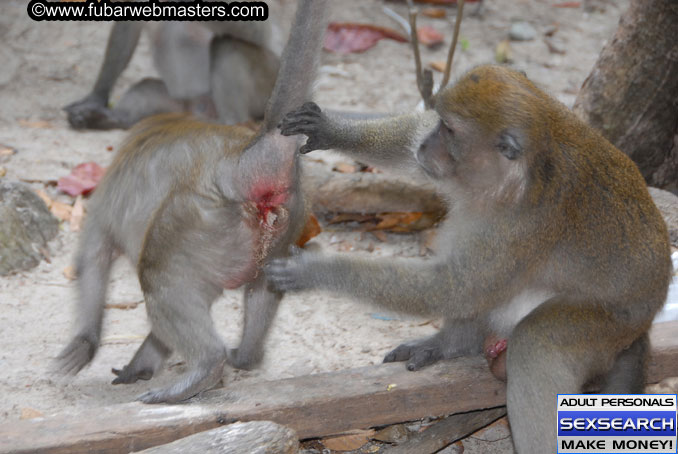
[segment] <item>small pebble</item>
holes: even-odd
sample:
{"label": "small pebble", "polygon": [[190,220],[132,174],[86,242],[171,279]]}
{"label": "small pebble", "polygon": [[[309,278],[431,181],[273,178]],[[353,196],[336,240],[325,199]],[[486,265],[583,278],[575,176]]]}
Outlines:
{"label": "small pebble", "polygon": [[527,41],[535,39],[537,32],[533,26],[526,22],[521,21],[513,23],[509,31],[509,39],[516,41]]}

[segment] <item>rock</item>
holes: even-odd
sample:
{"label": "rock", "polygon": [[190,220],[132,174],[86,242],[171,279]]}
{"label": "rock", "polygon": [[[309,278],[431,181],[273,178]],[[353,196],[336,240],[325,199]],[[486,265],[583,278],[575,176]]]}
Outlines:
{"label": "rock", "polygon": [[185,453],[218,454],[298,454],[299,446],[297,435],[293,430],[270,421],[255,421],[257,422],[236,423],[192,435],[167,444],[154,447],[139,452],[139,454],[181,454]]}
{"label": "rock", "polygon": [[15,271],[26,270],[38,265],[41,259],[47,256],[47,243],[57,235],[59,225],[57,220],[49,211],[43,200],[27,186],[19,182],[5,181],[0,181],[0,275],[6,275]]}
{"label": "rock", "polygon": [[509,38],[514,41],[529,41],[534,39],[537,35],[537,31],[533,26],[526,22],[522,21],[518,22],[514,22],[511,26],[509,32]]}
{"label": "rock", "polygon": [[672,193],[658,188],[648,187],[648,189],[665,222],[666,222],[670,237],[671,245],[678,247],[678,197]]}

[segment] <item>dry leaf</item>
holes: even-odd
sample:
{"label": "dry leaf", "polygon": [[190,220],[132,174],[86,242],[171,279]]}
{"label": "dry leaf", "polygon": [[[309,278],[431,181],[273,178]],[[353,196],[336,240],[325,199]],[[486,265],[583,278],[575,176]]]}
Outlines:
{"label": "dry leaf", "polygon": [[318,235],[323,231],[316,217],[312,213],[308,219],[300,236],[296,242],[296,246],[303,247],[309,240]]}
{"label": "dry leaf", "polygon": [[349,53],[362,52],[372,47],[381,39],[392,39],[401,42],[408,42],[408,38],[396,31],[385,27],[381,27],[369,24],[345,23],[333,23],[329,24],[325,35],[324,48],[330,51],[340,53]]}
{"label": "dry leaf", "polygon": [[15,154],[17,150],[13,148],[5,145],[0,145],[0,156],[10,156]]}
{"label": "dry leaf", "polygon": [[444,37],[443,35],[432,27],[428,26],[422,26],[417,29],[417,34],[419,42],[429,47],[434,47],[442,43],[443,43]]}
{"label": "dry leaf", "polygon": [[26,127],[32,128],[49,129],[53,128],[53,124],[51,122],[43,120],[33,120],[21,119],[17,121],[21,126]]}
{"label": "dry leaf", "polygon": [[73,206],[68,205],[57,201],[53,201],[49,207],[51,213],[58,219],[66,222],[70,221]]}
{"label": "dry leaf", "polygon": [[84,217],[85,210],[84,209],[83,196],[79,195],[76,200],[72,208],[70,220],[70,226],[71,230],[75,232],[80,231]]}
{"label": "dry leaf", "polygon": [[45,415],[43,413],[38,410],[31,408],[23,408],[21,409],[20,418],[22,420],[30,419],[42,417]]}
{"label": "dry leaf", "polygon": [[340,213],[333,216],[328,222],[330,225],[339,223],[350,222],[356,222],[360,223],[367,222],[378,222],[375,214],[344,213]]}
{"label": "dry leaf", "polygon": [[78,165],[72,169],[70,174],[59,179],[57,185],[58,189],[72,196],[85,195],[92,191],[99,182],[105,173],[105,169],[93,162],[87,162]]}
{"label": "dry leaf", "polygon": [[323,445],[328,449],[336,451],[351,451],[359,449],[368,442],[375,432],[374,430],[356,430],[349,434],[336,437],[327,438],[322,440]]}
{"label": "dry leaf", "polygon": [[428,7],[429,8],[424,8],[421,12],[423,15],[432,18],[445,18],[447,14],[446,10],[442,8]]}
{"label": "dry leaf", "polygon": [[77,277],[77,275],[76,271],[74,267],[69,265],[70,266],[65,267],[62,272],[65,278],[71,281],[75,280]]}
{"label": "dry leaf", "polygon": [[114,303],[105,304],[104,308],[107,309],[116,309],[127,310],[134,309],[144,302],[144,300],[134,302]]}
{"label": "dry leaf", "polygon": [[440,72],[444,72],[446,64],[446,62],[444,61],[434,61],[429,64],[430,67],[435,70]]}
{"label": "dry leaf", "polygon": [[6,168],[5,168],[1,166],[0,167],[0,178],[5,176],[7,172]]}
{"label": "dry leaf", "polygon": [[109,145],[109,146],[106,147],[106,149],[108,152],[112,152],[114,149],[114,147]]}

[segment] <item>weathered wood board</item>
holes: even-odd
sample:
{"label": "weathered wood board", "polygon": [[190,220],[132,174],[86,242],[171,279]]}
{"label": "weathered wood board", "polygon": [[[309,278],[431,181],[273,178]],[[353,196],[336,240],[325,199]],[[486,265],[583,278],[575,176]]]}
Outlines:
{"label": "weathered wood board", "polygon": [[[490,374],[483,358],[475,357],[443,362],[416,372],[408,372],[402,364],[389,364],[252,384],[235,384],[227,388],[210,391],[183,405],[146,405],[136,402],[80,411],[64,412],[43,418],[7,423],[0,427],[0,453],[78,453],[131,452],[170,442],[188,435],[237,421],[272,420],[294,429],[302,439],[340,433],[348,429],[363,428],[505,405],[505,386]],[[649,369],[649,382],[656,382],[668,376],[678,376],[678,322],[658,324],[652,331],[653,355]]]}

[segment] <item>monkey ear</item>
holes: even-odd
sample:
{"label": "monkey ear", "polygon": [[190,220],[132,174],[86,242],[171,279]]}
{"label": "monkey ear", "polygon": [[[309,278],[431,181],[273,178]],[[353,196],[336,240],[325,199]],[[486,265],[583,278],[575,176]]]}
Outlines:
{"label": "monkey ear", "polygon": [[521,144],[518,138],[514,135],[509,132],[505,132],[501,133],[499,137],[499,141],[497,147],[500,153],[510,160],[514,160],[518,158],[522,153],[523,149]]}

